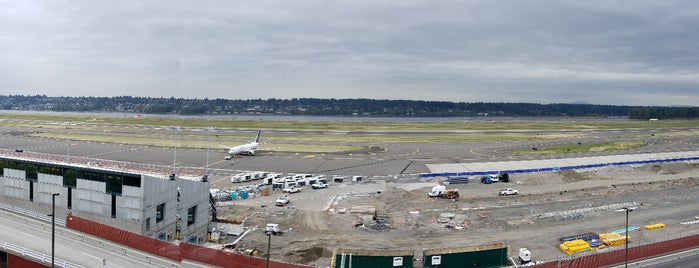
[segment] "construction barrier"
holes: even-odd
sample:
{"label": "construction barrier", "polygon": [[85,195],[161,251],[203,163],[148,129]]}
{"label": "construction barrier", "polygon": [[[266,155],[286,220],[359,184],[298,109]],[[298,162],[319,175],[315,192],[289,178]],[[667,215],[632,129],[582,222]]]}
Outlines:
{"label": "construction barrier", "polygon": [[567,166],[553,167],[537,168],[527,169],[505,170],[470,171],[460,172],[425,173],[419,174],[420,178],[448,177],[455,176],[469,177],[467,176],[480,176],[492,174],[507,173],[511,174],[524,173],[549,172],[553,171],[598,168],[609,166],[621,166],[630,165],[649,164],[658,163],[677,162],[698,161],[699,157],[695,156],[693,157],[682,157],[663,159],[642,160],[634,161],[627,161],[592,164]]}
{"label": "construction barrier", "polygon": [[[601,267],[623,263],[626,259],[625,248],[621,248],[618,250],[584,256],[578,258],[557,260],[552,261],[532,266],[538,268],[567,268],[590,267]],[[687,249],[699,246],[699,235],[693,235],[676,239],[629,248],[628,253],[628,260],[629,262],[650,257]]]}
{"label": "construction barrier", "polygon": [[605,245],[610,246],[616,246],[625,244],[630,237],[628,235],[626,236],[622,236],[621,234],[617,233],[604,233],[606,234],[601,234],[599,235],[600,239]]}
{"label": "construction barrier", "polygon": [[568,241],[562,243],[559,247],[563,252],[569,255],[585,251],[593,250],[592,249],[586,241],[579,239],[576,240]]}
{"label": "construction barrier", "polygon": [[559,241],[563,242],[576,240],[580,239],[581,240],[589,241],[599,239],[599,235],[593,232],[588,232],[586,233],[578,234],[559,238]]}
{"label": "construction barrier", "polygon": [[663,223],[656,223],[658,224],[646,225],[645,224],[644,228],[649,230],[661,228],[665,227],[665,224]]}

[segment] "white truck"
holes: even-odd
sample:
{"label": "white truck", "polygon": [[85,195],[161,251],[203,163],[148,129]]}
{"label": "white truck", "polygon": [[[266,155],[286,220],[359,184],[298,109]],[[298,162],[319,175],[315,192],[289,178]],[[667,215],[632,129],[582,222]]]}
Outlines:
{"label": "white truck", "polygon": [[310,186],[314,189],[320,189],[327,188],[328,186],[328,184],[323,182],[317,182],[313,184]]}
{"label": "white truck", "polygon": [[282,189],[283,192],[286,193],[297,193],[301,191],[301,188],[299,188],[295,186],[290,186],[290,187]]}
{"label": "white truck", "polygon": [[435,185],[437,186],[433,186],[430,192],[428,192],[428,196],[431,197],[438,197],[442,195],[446,192],[446,186],[442,185]]}
{"label": "white truck", "polygon": [[288,197],[286,196],[280,196],[276,201],[276,206],[284,206],[288,205],[290,201]]}
{"label": "white truck", "polygon": [[518,190],[511,188],[506,188],[502,190],[501,190],[499,194],[501,196],[516,195],[518,194]]}

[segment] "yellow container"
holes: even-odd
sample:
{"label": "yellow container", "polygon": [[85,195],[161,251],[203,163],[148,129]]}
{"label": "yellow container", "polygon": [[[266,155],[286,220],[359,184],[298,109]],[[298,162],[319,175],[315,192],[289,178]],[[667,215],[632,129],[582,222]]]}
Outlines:
{"label": "yellow container", "polygon": [[[615,246],[622,245],[627,242],[626,241],[626,237],[623,235],[616,233],[608,233],[604,234],[600,234],[600,241],[606,245],[609,246]],[[629,239],[630,241],[630,236]]]}
{"label": "yellow container", "polygon": [[591,250],[592,249],[586,241],[578,239],[578,240],[567,241],[562,243],[559,247],[562,251],[569,255],[580,252],[585,251]]}
{"label": "yellow container", "polygon": [[643,227],[646,229],[650,229],[648,230],[654,229],[661,228],[665,227],[665,224],[663,223],[658,223],[657,224],[647,225]]}

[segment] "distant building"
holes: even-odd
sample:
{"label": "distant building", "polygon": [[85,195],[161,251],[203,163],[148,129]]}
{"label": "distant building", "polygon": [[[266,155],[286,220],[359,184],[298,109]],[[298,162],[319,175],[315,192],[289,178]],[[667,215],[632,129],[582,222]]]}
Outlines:
{"label": "distant building", "polygon": [[191,243],[200,243],[206,240],[209,218],[209,182],[195,177],[182,177],[172,174],[159,174],[155,172],[127,170],[91,162],[84,164],[48,160],[44,157],[34,157],[30,154],[16,152],[6,153],[0,152],[0,202],[30,211],[43,212],[51,210],[52,194],[57,193],[56,202],[56,218],[63,218],[67,213],[131,232],[165,241],[177,239]]}

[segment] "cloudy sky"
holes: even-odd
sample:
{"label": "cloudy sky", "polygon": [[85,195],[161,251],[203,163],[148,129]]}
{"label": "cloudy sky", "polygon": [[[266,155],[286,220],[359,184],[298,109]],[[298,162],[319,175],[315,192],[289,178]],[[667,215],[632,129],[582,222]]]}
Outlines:
{"label": "cloudy sky", "polygon": [[0,0],[0,94],[67,96],[130,96],[243,99],[262,98],[368,98],[481,102],[585,103],[624,105],[698,105],[699,99],[699,1],[609,1],[471,1],[353,0],[349,1],[301,0],[254,0],[190,1]]}

